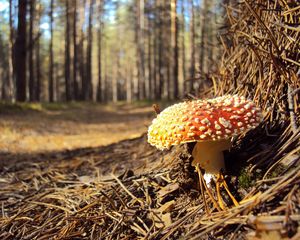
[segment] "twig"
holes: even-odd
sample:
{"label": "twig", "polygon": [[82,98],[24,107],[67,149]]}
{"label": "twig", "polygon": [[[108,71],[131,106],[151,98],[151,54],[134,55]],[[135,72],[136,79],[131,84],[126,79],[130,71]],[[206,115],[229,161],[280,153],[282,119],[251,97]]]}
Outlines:
{"label": "twig", "polygon": [[40,205],[51,208],[58,209],[64,211],[64,212],[69,214],[73,214],[74,213],[70,210],[64,207],[48,203],[41,202],[35,201],[31,201],[32,204]]}
{"label": "twig", "polygon": [[132,197],[132,199],[133,199],[139,202],[142,206],[144,205],[143,201],[142,201],[132,194],[119,179],[114,175],[112,175],[113,177],[117,182],[125,191],[128,195]]}
{"label": "twig", "polygon": [[203,178],[201,170],[199,166],[199,163],[197,163],[196,168],[197,173],[198,171],[199,182],[201,193],[203,200],[205,208],[207,215],[211,214],[210,213],[209,209],[208,208],[205,196],[203,187],[203,183],[202,178]]}
{"label": "twig", "polygon": [[199,99],[194,95],[190,93],[187,93],[187,96],[195,100]]}
{"label": "twig", "polygon": [[276,40],[269,28],[267,27],[265,23],[257,13],[248,2],[249,1],[246,1],[244,2],[247,7],[249,10],[257,20],[266,30],[270,39],[274,46],[276,50],[277,56],[281,55],[280,54],[280,52],[278,46],[276,42]]}
{"label": "twig", "polygon": [[296,121],[296,115],[294,111],[294,91],[290,85],[288,85],[288,92],[287,90],[288,96],[288,105],[290,118],[290,122],[291,128],[294,134],[295,132],[296,134],[298,127]]}
{"label": "twig", "polygon": [[300,92],[300,88],[298,88],[292,91],[292,96],[294,96],[299,93],[297,92]]}

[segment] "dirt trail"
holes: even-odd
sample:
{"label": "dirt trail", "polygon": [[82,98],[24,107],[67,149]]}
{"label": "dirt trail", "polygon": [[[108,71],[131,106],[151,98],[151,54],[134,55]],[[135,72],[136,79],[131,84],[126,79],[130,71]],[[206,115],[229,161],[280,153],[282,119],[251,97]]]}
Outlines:
{"label": "dirt trail", "polygon": [[0,152],[5,153],[30,153],[54,151],[69,150],[78,148],[102,146],[117,142],[124,139],[128,139],[136,137],[147,131],[147,127],[154,115],[151,106],[137,106],[125,104],[119,105],[110,105],[88,104],[84,104],[68,105],[60,106],[56,109],[18,110],[14,110],[0,111]]}

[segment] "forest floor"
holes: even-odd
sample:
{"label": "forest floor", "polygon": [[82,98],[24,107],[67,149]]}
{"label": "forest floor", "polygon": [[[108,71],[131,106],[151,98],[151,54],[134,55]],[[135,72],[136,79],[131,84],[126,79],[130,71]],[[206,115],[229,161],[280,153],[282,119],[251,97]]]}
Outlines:
{"label": "forest floor", "polygon": [[72,103],[70,104],[53,104],[49,105],[33,104],[13,106],[0,106],[0,133],[0,147],[2,154],[7,153],[31,153],[55,151],[70,150],[78,148],[102,146],[117,142],[121,140],[134,138],[139,136],[147,131],[147,127],[154,116],[153,110],[150,104],[116,104],[102,105],[90,103]]}
{"label": "forest floor", "polygon": [[[299,181],[299,165],[283,176],[272,175],[272,182],[257,181],[260,172],[255,172],[251,175],[242,173],[243,166],[232,162],[243,162],[245,155],[255,155],[251,150],[260,151],[260,145],[248,135],[247,146],[241,143],[229,153],[225,153],[225,160],[228,166],[228,170],[231,174],[225,178],[238,200],[248,198],[246,203],[234,208],[227,197],[223,199],[230,208],[218,211],[212,199],[216,199],[216,194],[213,190],[213,198],[202,195],[198,185],[198,176],[191,165],[191,144],[185,144],[171,148],[170,151],[160,151],[148,144],[146,137],[147,128],[155,115],[150,103],[105,105],[82,103],[69,104],[45,104],[0,105],[0,239],[161,239],[178,239],[184,235],[187,239],[207,239],[211,236],[222,239],[244,239],[255,234],[255,215],[264,215],[277,214],[270,219],[282,222],[288,212],[292,211],[290,227],[282,230],[285,235],[296,236],[292,239],[299,239],[299,209],[295,207],[291,211],[289,203],[284,197],[295,195],[296,199],[293,206],[299,206],[299,192],[297,188]],[[267,145],[265,140],[265,149],[273,149],[271,144]],[[250,186],[242,187],[241,179]],[[159,105],[163,108],[165,103]]]}
{"label": "forest floor", "polygon": [[[82,175],[89,174],[96,166],[99,176],[104,179],[112,173],[121,174],[129,170],[139,173],[154,167],[154,162],[160,163],[161,156],[166,154],[147,144],[146,134],[147,129],[155,115],[151,102],[138,102],[131,104],[123,103],[102,105],[94,103],[42,104],[20,104],[14,105],[0,104],[0,184],[6,174],[19,175],[21,170],[27,176],[33,166],[43,166],[49,169],[56,168]],[[158,104],[163,108],[170,103],[162,102]]]}
{"label": "forest floor", "polygon": [[155,115],[152,107],[150,103],[135,103],[130,105],[125,103],[104,105],[89,103],[72,103],[68,104],[42,104],[0,105],[0,170],[9,169],[14,172],[19,165],[22,169],[25,163],[31,164],[44,162],[43,164],[57,165],[59,162],[65,166],[80,163],[91,160],[102,163],[100,174],[108,174],[114,171],[120,173],[127,169],[136,168],[144,164],[144,161],[134,161],[138,155],[140,160],[144,154],[145,156],[144,160],[148,162],[148,154],[145,147],[153,154],[155,149],[148,144],[145,137],[148,126]]}

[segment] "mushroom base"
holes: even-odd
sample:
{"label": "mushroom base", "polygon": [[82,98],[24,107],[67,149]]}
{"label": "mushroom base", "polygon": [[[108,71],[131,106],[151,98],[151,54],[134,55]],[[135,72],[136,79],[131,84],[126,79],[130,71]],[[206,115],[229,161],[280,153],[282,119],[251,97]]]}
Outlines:
{"label": "mushroom base", "polygon": [[219,173],[221,169],[225,170],[225,167],[223,151],[226,150],[230,149],[231,145],[231,143],[230,139],[224,139],[226,140],[213,141],[209,141],[197,142],[193,150],[192,155],[194,159],[192,163],[193,166],[196,166],[198,162],[200,166],[200,167],[204,169],[206,174],[213,175],[215,175]]}

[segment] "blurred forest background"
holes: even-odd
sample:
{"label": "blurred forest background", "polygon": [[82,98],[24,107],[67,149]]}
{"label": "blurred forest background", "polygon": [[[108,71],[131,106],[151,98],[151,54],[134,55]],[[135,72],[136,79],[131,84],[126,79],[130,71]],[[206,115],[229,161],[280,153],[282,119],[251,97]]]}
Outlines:
{"label": "blurred forest background", "polygon": [[188,93],[197,94],[211,84],[207,79],[208,74],[216,70],[218,61],[221,57],[220,47],[222,43],[221,28],[226,24],[224,7],[230,1],[212,0],[126,0],[119,1],[107,0],[0,0],[0,88],[0,99],[12,102],[17,101],[23,102],[28,101],[32,102],[45,101],[53,102],[62,101],[88,101],[109,102],[141,100],[177,99],[183,97]]}

